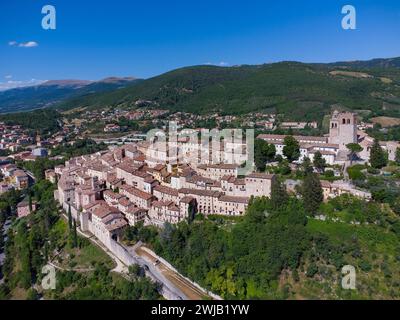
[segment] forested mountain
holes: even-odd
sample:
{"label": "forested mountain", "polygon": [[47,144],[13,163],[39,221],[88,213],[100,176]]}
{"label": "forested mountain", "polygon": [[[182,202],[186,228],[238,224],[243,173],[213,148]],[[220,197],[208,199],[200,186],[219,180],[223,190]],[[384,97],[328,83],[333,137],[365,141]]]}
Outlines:
{"label": "forested mountain", "polygon": [[400,116],[400,57],[391,59],[376,59],[368,61],[340,62],[329,64],[309,64],[294,62],[287,62],[259,65],[247,65],[228,67],[206,66],[197,66],[181,68],[146,80],[126,80],[122,84],[112,78],[75,88],[66,85],[62,86],[43,85],[29,88],[9,90],[0,94],[0,111],[23,110],[50,105],[60,110],[79,108],[95,109],[110,108],[137,108],[136,101],[141,100],[153,101],[152,106],[175,111],[183,111],[206,114],[217,112],[224,114],[241,114],[253,111],[271,110],[284,115],[291,120],[318,120],[331,111],[332,105],[340,105],[348,109],[370,111],[370,115]]}
{"label": "forested mountain", "polygon": [[151,100],[157,106],[175,111],[186,111],[196,113],[220,112],[227,114],[239,114],[268,109],[272,109],[280,113],[288,115],[294,120],[320,118],[329,112],[332,105],[338,104],[351,109],[369,110],[378,115],[400,115],[400,68],[396,67],[399,59],[391,59],[359,63],[317,64],[306,64],[294,62],[286,62],[253,66],[218,67],[214,66],[197,66],[178,69],[119,90],[68,99],[57,106],[64,109],[79,107],[92,108],[115,107],[124,108],[135,108],[135,102],[140,99]]}

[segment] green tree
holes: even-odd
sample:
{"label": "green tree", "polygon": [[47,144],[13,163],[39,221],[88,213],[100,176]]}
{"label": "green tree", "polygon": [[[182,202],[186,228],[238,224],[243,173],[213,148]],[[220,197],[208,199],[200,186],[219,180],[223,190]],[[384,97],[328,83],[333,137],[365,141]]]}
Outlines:
{"label": "green tree", "polygon": [[320,181],[318,177],[315,173],[310,173],[306,175],[306,176],[301,187],[301,194],[303,198],[304,207],[307,213],[312,214],[312,215],[316,214],[320,206],[323,201],[323,192]]}
{"label": "green tree", "polygon": [[269,144],[264,140],[260,139],[256,139],[254,148],[255,150],[254,158],[256,167],[258,171],[264,171],[267,163],[268,162],[273,160],[275,156],[276,152],[275,146],[273,144]]}
{"label": "green tree", "polygon": [[271,197],[270,195],[271,203],[273,209],[277,209],[280,207],[285,206],[289,198],[285,187],[281,181],[276,176],[272,179],[271,188]]}
{"label": "green tree", "polygon": [[0,223],[0,253],[2,253],[4,248],[4,238],[3,231],[3,227]]}
{"label": "green tree", "polygon": [[77,221],[73,220],[73,246],[74,248],[78,247],[78,242],[77,229],[76,222]]}
{"label": "green tree", "polygon": [[380,145],[378,140],[376,139],[375,139],[370,152],[370,163],[372,167],[376,169],[380,169],[386,166],[388,161],[387,158],[386,154]]}
{"label": "green tree", "polygon": [[277,168],[276,173],[278,173],[282,175],[289,175],[291,172],[292,171],[288,160],[287,159],[283,159],[279,164]]}
{"label": "green tree", "polygon": [[69,203],[68,208],[68,222],[69,230],[72,230],[73,225],[72,224],[72,217],[71,210],[71,206]]}
{"label": "green tree", "polygon": [[38,293],[35,289],[31,288],[29,290],[28,288],[27,295],[27,300],[38,300]]}
{"label": "green tree", "polygon": [[133,264],[129,266],[128,269],[129,276],[133,279],[138,279],[136,278],[144,277],[145,273],[144,269],[139,265],[137,264]]}
{"label": "green tree", "polygon": [[359,144],[355,143],[349,143],[351,144],[347,144],[346,147],[349,151],[350,152],[349,156],[350,160],[350,164],[351,166],[354,159],[354,158],[357,154],[363,150],[363,149]]}
{"label": "green tree", "polygon": [[33,210],[32,201],[32,197],[30,193],[29,194],[28,198],[29,204],[29,212],[32,212]]}
{"label": "green tree", "polygon": [[283,153],[286,158],[291,162],[298,160],[300,157],[300,147],[299,143],[293,136],[289,135],[287,136],[286,136],[284,140],[284,144]]}
{"label": "green tree", "polygon": [[306,176],[308,174],[313,172],[313,168],[311,162],[311,160],[307,157],[306,157],[303,159],[302,166],[304,176]]}
{"label": "green tree", "polygon": [[395,159],[396,163],[400,165],[400,148],[397,148],[396,151],[395,155]]}
{"label": "green tree", "polygon": [[326,165],[326,161],[322,156],[322,155],[320,151],[316,151],[316,152],[314,155],[313,164],[316,169],[320,172],[324,173],[325,171]]}

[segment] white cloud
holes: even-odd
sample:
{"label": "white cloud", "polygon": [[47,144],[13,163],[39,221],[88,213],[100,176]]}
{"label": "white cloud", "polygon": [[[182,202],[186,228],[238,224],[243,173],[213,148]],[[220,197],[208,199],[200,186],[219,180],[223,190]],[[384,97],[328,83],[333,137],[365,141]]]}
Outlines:
{"label": "white cloud", "polygon": [[222,61],[218,63],[206,62],[205,65],[209,65],[218,66],[224,67],[229,66],[229,63]]}
{"label": "white cloud", "polygon": [[12,78],[12,75],[7,75],[3,78],[10,79]]}
{"label": "white cloud", "polygon": [[9,80],[4,82],[0,82],[0,91],[4,91],[6,90],[24,87],[39,85],[45,82],[47,80],[43,80],[31,79],[29,80],[22,80],[24,81],[18,80]]}
{"label": "white cloud", "polygon": [[27,48],[36,47],[39,45],[36,41],[30,41],[18,43],[17,41],[12,41],[8,42],[9,47],[10,46],[14,46]]}
{"label": "white cloud", "polygon": [[38,43],[34,41],[27,41],[29,42],[24,42],[19,44],[18,46],[21,47],[29,48],[32,47],[37,47],[38,45]]}

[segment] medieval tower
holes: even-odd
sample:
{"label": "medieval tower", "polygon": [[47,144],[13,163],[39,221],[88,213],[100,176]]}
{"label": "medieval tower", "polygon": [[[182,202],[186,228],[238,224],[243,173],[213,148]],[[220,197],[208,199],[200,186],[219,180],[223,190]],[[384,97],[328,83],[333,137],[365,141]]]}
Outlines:
{"label": "medieval tower", "polygon": [[350,143],[357,143],[357,114],[349,112],[342,112],[334,111],[330,123],[329,139],[329,143],[338,144],[340,151],[347,151],[346,145]]}

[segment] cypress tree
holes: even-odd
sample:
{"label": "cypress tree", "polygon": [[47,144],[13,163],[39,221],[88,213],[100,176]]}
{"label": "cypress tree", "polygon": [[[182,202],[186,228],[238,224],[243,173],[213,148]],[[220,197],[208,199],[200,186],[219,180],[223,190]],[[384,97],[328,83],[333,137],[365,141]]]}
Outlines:
{"label": "cypress tree", "polygon": [[313,167],[312,167],[310,159],[307,157],[306,156],[303,160],[302,166],[304,175],[305,177],[308,174],[313,172]]}
{"label": "cypress tree", "polygon": [[396,149],[395,158],[395,162],[398,164],[400,164],[400,148],[398,148]]}
{"label": "cypress tree", "polygon": [[73,220],[73,247],[75,247],[75,249],[78,245],[77,229],[76,222],[77,221]]}
{"label": "cypress tree", "polygon": [[380,169],[386,166],[387,164],[387,158],[385,153],[381,147],[378,140],[376,139],[375,139],[372,148],[371,146],[370,157],[370,163],[372,167],[376,169]]}
{"label": "cypress tree", "polygon": [[321,152],[319,151],[317,151],[314,156],[313,163],[314,167],[320,172],[324,172],[326,167],[326,161],[322,156]]}
{"label": "cypress tree", "polygon": [[310,173],[306,175],[301,188],[301,194],[303,198],[304,207],[307,213],[314,215],[317,211],[323,201],[323,192],[320,181],[315,173]]}
{"label": "cypress tree", "polygon": [[33,209],[32,202],[32,198],[30,193],[28,197],[29,205],[29,211],[30,213],[34,210],[31,209]]}
{"label": "cypress tree", "polygon": [[68,208],[68,225],[70,230],[72,230],[72,218],[71,209],[71,205],[69,205]]}
{"label": "cypress tree", "polygon": [[288,195],[285,187],[280,180],[276,177],[275,176],[272,180],[271,187],[271,198],[270,196],[272,208],[276,210],[281,207],[286,205],[288,200]]}

